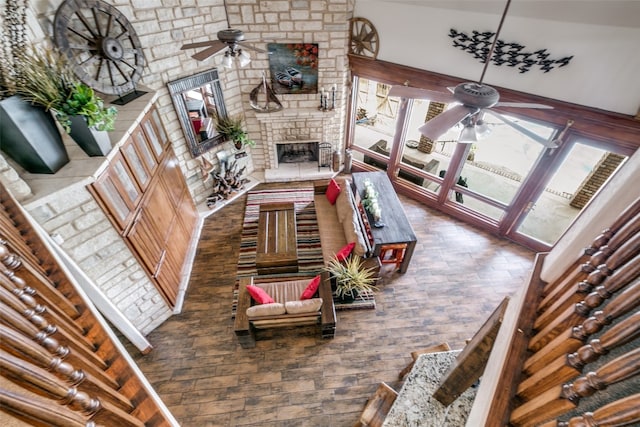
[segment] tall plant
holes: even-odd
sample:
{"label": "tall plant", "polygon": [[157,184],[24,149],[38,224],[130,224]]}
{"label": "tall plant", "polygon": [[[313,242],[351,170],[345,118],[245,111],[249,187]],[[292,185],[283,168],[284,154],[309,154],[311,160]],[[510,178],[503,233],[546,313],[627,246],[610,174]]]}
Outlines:
{"label": "tall plant", "polygon": [[43,107],[54,112],[57,119],[68,134],[71,130],[71,116],[81,115],[85,117],[88,126],[101,130],[113,130],[117,111],[115,107],[105,107],[102,99],[96,95],[93,89],[78,80],[64,56],[54,49],[43,52],[33,49],[19,57],[19,73],[21,77],[16,83],[16,93],[20,94],[29,102]]}

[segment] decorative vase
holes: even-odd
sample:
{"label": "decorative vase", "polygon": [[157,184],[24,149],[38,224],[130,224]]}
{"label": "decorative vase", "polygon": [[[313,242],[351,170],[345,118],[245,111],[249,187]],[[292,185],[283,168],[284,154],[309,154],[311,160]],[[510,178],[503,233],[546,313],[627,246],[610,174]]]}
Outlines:
{"label": "decorative vase", "polygon": [[70,161],[54,119],[51,114],[40,107],[32,105],[24,100],[19,96],[15,95],[0,101],[0,149],[29,173],[46,174],[53,174]]}
{"label": "decorative vase", "polygon": [[71,131],[69,134],[74,141],[78,144],[87,155],[92,157],[99,156],[106,156],[112,149],[110,138],[107,131],[100,131],[94,128],[89,127],[84,116],[78,115],[70,117],[71,123]]}

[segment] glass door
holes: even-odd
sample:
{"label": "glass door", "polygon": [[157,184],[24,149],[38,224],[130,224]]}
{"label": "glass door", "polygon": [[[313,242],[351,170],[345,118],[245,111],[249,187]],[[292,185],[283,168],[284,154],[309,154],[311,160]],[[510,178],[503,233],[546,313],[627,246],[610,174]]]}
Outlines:
{"label": "glass door", "polygon": [[536,197],[532,199],[523,213],[516,221],[514,237],[524,237],[549,245],[553,245],[574,220],[588,202],[627,159],[626,155],[610,151],[611,148],[596,148],[593,142],[582,139],[574,139],[566,141],[557,161],[559,165],[549,180]]}

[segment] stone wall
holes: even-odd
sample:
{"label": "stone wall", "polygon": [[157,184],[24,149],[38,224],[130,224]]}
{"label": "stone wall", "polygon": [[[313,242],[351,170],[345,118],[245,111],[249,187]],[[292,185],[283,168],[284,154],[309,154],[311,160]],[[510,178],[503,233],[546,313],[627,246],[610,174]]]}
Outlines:
{"label": "stone wall", "polygon": [[[211,190],[211,180],[205,182],[201,175],[198,161],[191,157],[182,129],[166,86],[167,82],[213,68],[218,67],[225,103],[229,114],[245,114],[249,136],[257,142],[257,147],[248,150],[247,172],[265,169],[264,144],[271,144],[261,131],[260,120],[269,120],[268,115],[256,113],[249,107],[249,93],[262,79],[262,72],[268,73],[268,55],[251,52],[252,61],[247,67],[228,70],[219,66],[220,54],[199,63],[189,56],[195,52],[180,50],[181,44],[212,39],[218,31],[227,27],[223,0],[194,0],[188,3],[171,0],[118,0],[110,3],[126,16],[136,31],[145,55],[146,64],[140,84],[157,93],[156,104],[195,203],[203,205]],[[0,179],[24,205],[50,235],[57,234],[63,237],[62,247],[81,268],[140,331],[147,334],[172,314],[170,310],[85,186],[93,180],[90,176],[81,184],[64,189],[51,198],[29,205],[32,190],[12,165],[0,153]],[[337,86],[336,107],[329,124],[312,124],[337,150],[344,148],[344,121],[349,82],[347,59],[348,31],[353,1],[341,0],[287,0],[275,1],[227,0],[229,24],[244,31],[248,42],[265,50],[267,42],[289,43],[319,43],[319,87]],[[29,34],[33,44],[40,45],[50,41],[55,13],[63,0],[46,0],[41,2],[31,2],[28,16]],[[318,114],[319,95],[315,94],[300,95],[278,95],[285,109],[281,114],[297,116],[300,111],[315,111],[303,128],[313,122]],[[231,150],[232,143],[225,143],[204,154],[213,165],[218,167],[217,150]],[[120,121],[130,114],[120,107]],[[290,134],[304,131],[291,129]]]}
{"label": "stone wall", "polygon": [[62,238],[61,247],[86,275],[91,279],[104,294],[142,334],[146,335],[172,315],[172,311],[165,302],[121,237],[115,230],[101,208],[83,184],[83,183],[65,188],[53,197],[38,201],[36,206],[25,205],[27,210],[49,235],[56,235]]}

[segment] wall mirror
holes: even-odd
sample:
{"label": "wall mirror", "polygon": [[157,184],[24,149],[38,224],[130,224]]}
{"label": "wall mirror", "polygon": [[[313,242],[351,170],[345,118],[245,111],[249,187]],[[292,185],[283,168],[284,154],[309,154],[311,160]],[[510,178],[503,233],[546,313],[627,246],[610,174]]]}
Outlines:
{"label": "wall mirror", "polygon": [[193,157],[197,157],[226,140],[215,130],[215,116],[226,117],[227,113],[222,93],[217,70],[214,69],[169,82],[167,85],[180,121],[188,144]]}

